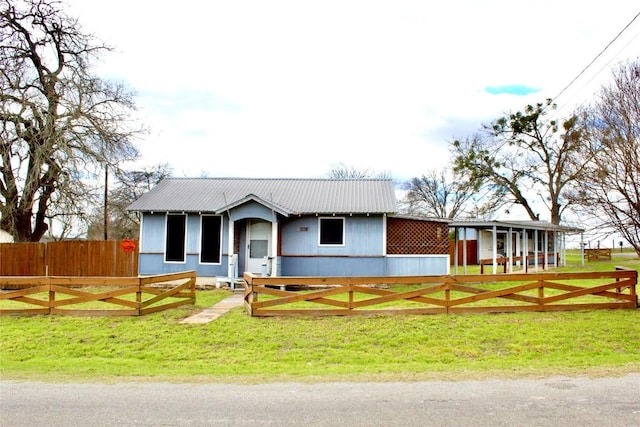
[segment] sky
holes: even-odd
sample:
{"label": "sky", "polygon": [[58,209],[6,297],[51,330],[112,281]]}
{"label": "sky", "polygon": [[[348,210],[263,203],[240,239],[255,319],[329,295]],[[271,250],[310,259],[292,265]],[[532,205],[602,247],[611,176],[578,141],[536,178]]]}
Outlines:
{"label": "sky", "polygon": [[388,174],[400,182],[449,165],[449,142],[477,133],[482,124],[547,98],[556,98],[559,116],[569,114],[576,104],[591,101],[601,85],[610,81],[612,69],[621,61],[640,57],[640,18],[636,19],[568,89],[563,90],[640,12],[638,0],[579,1],[469,0],[428,1],[328,0],[316,1],[244,0],[111,0],[107,2],[66,0],[68,14],[77,17],[84,29],[115,49],[95,65],[97,75],[126,83],[136,94],[139,118],[149,132],[136,142],[141,154],[140,166],[169,163],[175,176],[325,178],[331,169],[342,166]]}

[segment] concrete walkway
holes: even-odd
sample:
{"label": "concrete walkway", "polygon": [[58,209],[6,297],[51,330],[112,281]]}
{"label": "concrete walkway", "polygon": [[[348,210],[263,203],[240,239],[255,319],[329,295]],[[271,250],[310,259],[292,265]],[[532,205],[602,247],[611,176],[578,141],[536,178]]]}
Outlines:
{"label": "concrete walkway", "polygon": [[233,295],[217,303],[212,307],[204,310],[196,314],[182,320],[180,323],[202,324],[207,323],[219,317],[233,308],[243,305],[243,293],[234,293]]}

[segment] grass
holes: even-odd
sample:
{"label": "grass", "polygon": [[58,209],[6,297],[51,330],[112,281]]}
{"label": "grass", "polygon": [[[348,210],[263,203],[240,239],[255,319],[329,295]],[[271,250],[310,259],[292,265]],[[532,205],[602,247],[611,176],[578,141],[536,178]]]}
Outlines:
{"label": "grass", "polygon": [[[55,381],[93,381],[152,380],[194,382],[264,382],[268,381],[395,380],[448,379],[553,375],[592,375],[640,372],[640,310],[614,310],[567,312],[460,315],[270,318],[251,318],[239,307],[208,324],[180,324],[180,320],[229,295],[226,290],[198,291],[198,304],[141,317],[0,316],[0,374],[2,379],[33,379]],[[587,271],[612,269],[615,264],[638,269],[640,262],[633,258],[615,259],[610,262],[601,261],[572,269]]]}

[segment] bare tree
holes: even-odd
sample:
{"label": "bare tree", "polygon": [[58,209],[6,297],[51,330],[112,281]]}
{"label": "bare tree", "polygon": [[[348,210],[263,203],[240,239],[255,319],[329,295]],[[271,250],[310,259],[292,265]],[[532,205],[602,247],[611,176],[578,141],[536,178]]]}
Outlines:
{"label": "bare tree", "polygon": [[549,110],[555,108],[550,99],[546,102],[527,106],[523,112],[512,113],[498,119],[489,125],[484,125],[481,133],[465,140],[455,140],[452,145],[452,151],[455,157],[455,171],[465,176],[472,182],[477,181],[493,188],[497,196],[502,194],[510,196],[509,202],[523,207],[531,219],[538,219],[539,215],[534,206],[534,200],[540,200],[549,208],[551,222],[559,225],[564,210],[568,208],[571,200],[566,194],[582,176],[584,165],[577,160],[582,157],[583,139],[574,117],[563,122],[561,126],[554,120],[546,120],[545,116]]}
{"label": "bare tree", "polygon": [[594,105],[585,108],[583,116],[587,139],[587,174],[581,184],[577,196],[586,213],[591,215],[601,233],[618,233],[633,246],[636,252],[640,257],[640,60],[622,64],[614,71],[613,82],[609,85],[602,88]]}
{"label": "bare tree", "polygon": [[91,73],[90,64],[101,54],[110,50],[108,46],[96,42],[94,37],[83,32],[77,20],[66,15],[60,8],[60,2],[53,0],[0,0],[0,197],[0,227],[13,235],[16,241],[39,241],[47,230],[49,222],[59,216],[74,217],[83,214],[85,200],[95,195],[84,179],[104,167],[117,169],[119,161],[136,158],[137,152],[131,141],[141,130],[133,128],[130,114],[135,108],[131,94],[122,85],[101,80]]}
{"label": "bare tree", "polygon": [[337,165],[333,166],[331,170],[327,173],[329,179],[368,179],[372,178],[381,179],[391,179],[391,173],[388,171],[378,172],[368,169],[360,169],[340,163]]}
{"label": "bare tree", "polygon": [[159,164],[154,166],[133,170],[118,170],[116,176],[117,182],[109,193],[109,202],[106,216],[107,220],[108,234],[104,229],[104,208],[96,210],[89,220],[87,238],[92,239],[99,239],[106,234],[113,239],[126,239],[137,238],[139,234],[140,218],[139,212],[133,212],[126,210],[130,204],[152,188],[163,179],[171,175],[171,169],[168,164]]}
{"label": "bare tree", "polygon": [[489,216],[502,205],[504,199],[499,197],[483,197],[483,190],[478,182],[469,181],[460,176],[456,176],[452,171],[447,169],[439,170],[432,169],[420,177],[416,177],[405,183],[403,188],[406,192],[403,202],[408,213],[425,215],[433,217],[453,219],[457,218],[484,217]]}

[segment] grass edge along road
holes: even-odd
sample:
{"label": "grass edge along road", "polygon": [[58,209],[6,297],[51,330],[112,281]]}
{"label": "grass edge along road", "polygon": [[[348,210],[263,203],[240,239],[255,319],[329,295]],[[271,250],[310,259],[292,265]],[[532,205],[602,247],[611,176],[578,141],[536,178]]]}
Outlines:
{"label": "grass edge along road", "polygon": [[[185,325],[178,321],[229,295],[228,290],[199,291],[197,305],[139,317],[6,316],[0,317],[0,376],[1,380],[234,382],[245,383],[283,381],[402,381],[526,377],[561,375],[611,376],[640,371],[640,310],[612,310],[535,313],[402,316],[251,318],[240,307],[207,324]],[[606,269],[621,265],[638,269],[638,258],[588,264],[579,270]]]}

